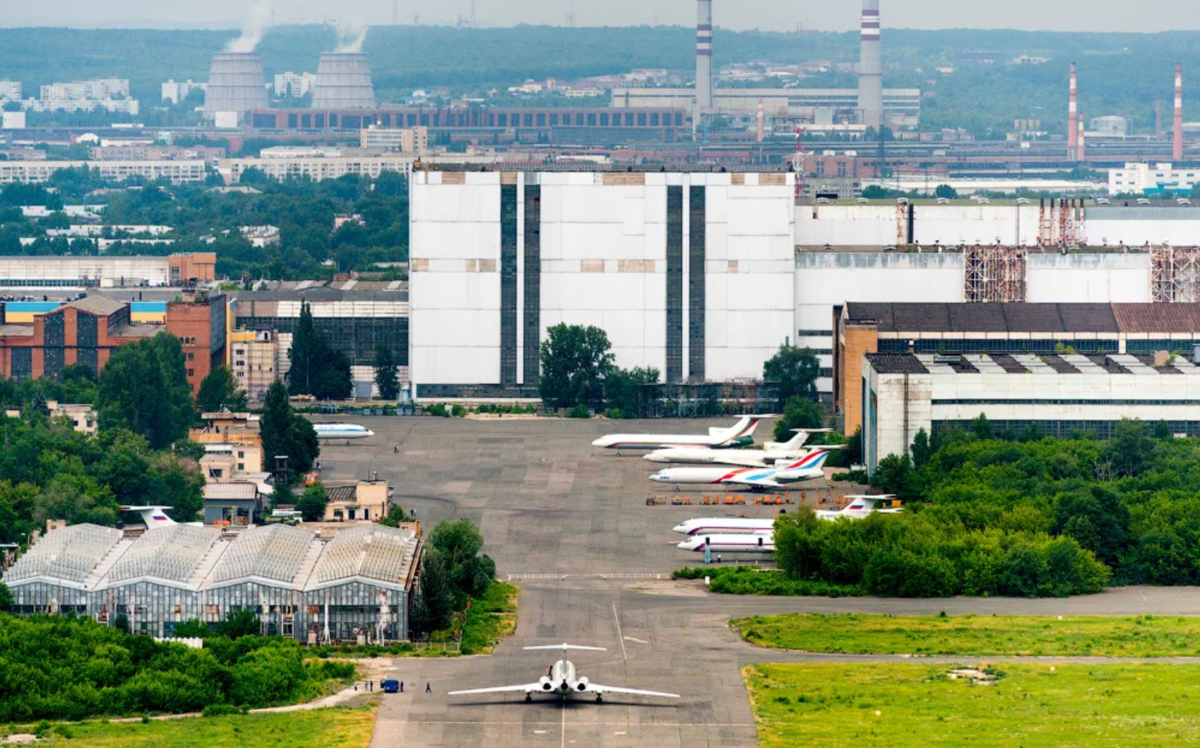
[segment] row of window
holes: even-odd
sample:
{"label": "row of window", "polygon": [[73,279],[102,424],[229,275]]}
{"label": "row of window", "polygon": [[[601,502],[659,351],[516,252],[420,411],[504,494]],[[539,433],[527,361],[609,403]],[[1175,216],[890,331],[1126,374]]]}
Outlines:
{"label": "row of window", "polygon": [[[1120,421],[1099,421],[1077,420],[1045,421],[1027,420],[990,420],[991,431],[994,436],[1006,438],[1019,438],[1026,434],[1035,433],[1039,436],[1046,436],[1054,438],[1071,438],[1089,434],[1101,439],[1107,439],[1112,437]],[[1191,437],[1200,437],[1200,421],[1167,421],[1166,425],[1171,434]],[[934,437],[949,430],[969,431],[973,429],[973,421],[933,421],[931,426]]]}
{"label": "row of window", "polygon": [[932,405],[992,405],[996,406],[1019,405],[1049,405],[1116,406],[1183,406],[1200,405],[1200,400],[1142,399],[1005,399],[932,399]]}

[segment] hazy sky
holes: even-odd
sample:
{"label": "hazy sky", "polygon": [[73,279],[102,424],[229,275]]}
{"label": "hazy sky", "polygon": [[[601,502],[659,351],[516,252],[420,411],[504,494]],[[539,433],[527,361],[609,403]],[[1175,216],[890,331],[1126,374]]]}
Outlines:
{"label": "hazy sky", "polygon": [[[1008,28],[1050,30],[1120,31],[1150,32],[1177,29],[1200,29],[1200,0],[1074,0],[881,0],[885,27],[924,28]],[[42,25],[84,27],[186,27],[229,28],[239,25],[253,0],[207,0],[187,3],[155,0],[0,0],[0,26]],[[690,0],[474,0],[479,25],[562,24],[573,5],[578,26],[659,24],[688,25],[695,23],[695,3]],[[339,18],[377,24],[392,23],[395,16],[410,24],[418,13],[422,23],[451,24],[459,14],[469,17],[471,0],[274,0],[273,14],[277,23],[319,22]],[[800,23],[812,29],[845,31],[857,26],[861,4],[855,0],[714,0],[715,25],[736,29],[793,30]]]}

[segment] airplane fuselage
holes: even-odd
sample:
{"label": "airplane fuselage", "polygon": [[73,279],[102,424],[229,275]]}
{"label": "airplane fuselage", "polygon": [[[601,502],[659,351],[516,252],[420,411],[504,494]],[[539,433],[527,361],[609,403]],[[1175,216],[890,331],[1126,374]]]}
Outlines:
{"label": "airplane fuselage", "polygon": [[324,440],[351,440],[368,438],[374,436],[374,432],[362,426],[354,424],[314,424],[314,430],[318,438]]}
{"label": "airplane fuselage", "polygon": [[690,520],[673,527],[674,532],[690,536],[698,535],[727,534],[748,534],[773,531],[775,519],[729,518],[706,518]]}
{"label": "airplane fuselage", "polygon": [[773,553],[775,549],[773,533],[765,532],[750,534],[717,534],[697,535],[687,538],[676,546],[681,549],[694,552],[704,552],[707,546],[713,554],[728,553]]}

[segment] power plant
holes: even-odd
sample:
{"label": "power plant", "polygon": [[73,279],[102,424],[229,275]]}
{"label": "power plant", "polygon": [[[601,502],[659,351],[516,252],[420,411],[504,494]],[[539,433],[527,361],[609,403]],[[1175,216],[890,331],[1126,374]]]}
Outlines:
{"label": "power plant", "polygon": [[861,23],[861,46],[859,70],[859,108],[861,112],[862,124],[877,129],[882,126],[884,110],[883,99],[883,83],[881,45],[880,0],[864,0]]}
{"label": "power plant", "polygon": [[264,73],[260,56],[252,52],[222,52],[213,55],[208,87],[205,98],[204,113],[210,120],[219,112],[243,113],[258,109],[266,109],[269,105]]}
{"label": "power plant", "polygon": [[335,52],[321,54],[313,95],[312,105],[314,109],[363,109],[375,107],[376,103],[370,68],[366,54],[354,52]]}
{"label": "power plant", "polygon": [[1068,160],[1079,160],[1078,149],[1078,136],[1082,122],[1078,115],[1077,86],[1077,64],[1072,63],[1070,69],[1069,96],[1068,146]]}
{"label": "power plant", "polygon": [[699,114],[713,111],[712,60],[713,45],[712,40],[713,25],[712,18],[712,0],[698,0],[697,44],[696,49],[696,108]]}

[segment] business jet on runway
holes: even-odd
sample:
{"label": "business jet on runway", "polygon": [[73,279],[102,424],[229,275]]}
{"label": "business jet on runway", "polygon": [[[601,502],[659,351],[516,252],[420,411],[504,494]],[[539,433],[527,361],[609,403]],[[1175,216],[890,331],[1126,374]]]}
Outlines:
{"label": "business jet on runway", "polygon": [[695,552],[704,552],[707,547],[713,554],[728,553],[774,553],[775,546],[772,532],[759,532],[751,534],[726,534],[694,535],[676,545],[679,549]]}
{"label": "business jet on runway", "polygon": [[360,425],[339,423],[312,424],[318,439],[327,440],[346,440],[367,438],[375,436],[374,432]]}
{"label": "business jet on runway", "polygon": [[651,481],[677,485],[718,485],[739,486],[752,490],[785,489],[802,482],[824,478],[822,466],[830,454],[825,448],[817,448],[802,459],[784,465],[767,468],[746,468],[731,470],[724,468],[689,467],[665,469],[649,477]]}
{"label": "business jet on runway", "polygon": [[708,435],[624,434],[616,434],[604,436],[594,441],[592,446],[610,449],[646,449],[655,450],[676,447],[702,447],[716,449],[725,449],[753,444],[753,434],[759,422],[767,416],[747,416],[742,418],[731,428],[710,428]]}
{"label": "business jet on runway", "polygon": [[[702,448],[672,448],[656,450],[644,456],[643,459],[651,462],[673,464],[713,464],[758,467],[770,466],[782,461],[792,461],[800,459],[811,450],[803,448],[811,434],[828,432],[832,429],[795,429],[795,436],[787,442],[766,442],[764,450],[737,450]],[[837,448],[829,445],[826,449]]]}
{"label": "business jet on runway", "polygon": [[552,665],[537,682],[519,685],[467,690],[449,692],[450,696],[501,693],[525,693],[525,702],[532,702],[534,693],[559,696],[563,701],[577,694],[594,694],[598,703],[606,693],[672,698],[680,698],[678,694],[605,686],[592,683],[585,677],[579,677],[574,664],[566,658],[568,650],[607,651],[603,648],[571,645],[565,643],[561,645],[525,647],[526,650],[563,650],[563,657]]}
{"label": "business jet on runway", "polygon": [[844,517],[850,519],[861,519],[873,513],[888,514],[898,514],[903,513],[903,507],[889,506],[880,507],[881,503],[886,502],[890,505],[895,500],[895,495],[854,495],[845,497],[850,500],[850,504],[843,509],[834,511],[815,511],[816,516],[821,519],[833,521]]}

